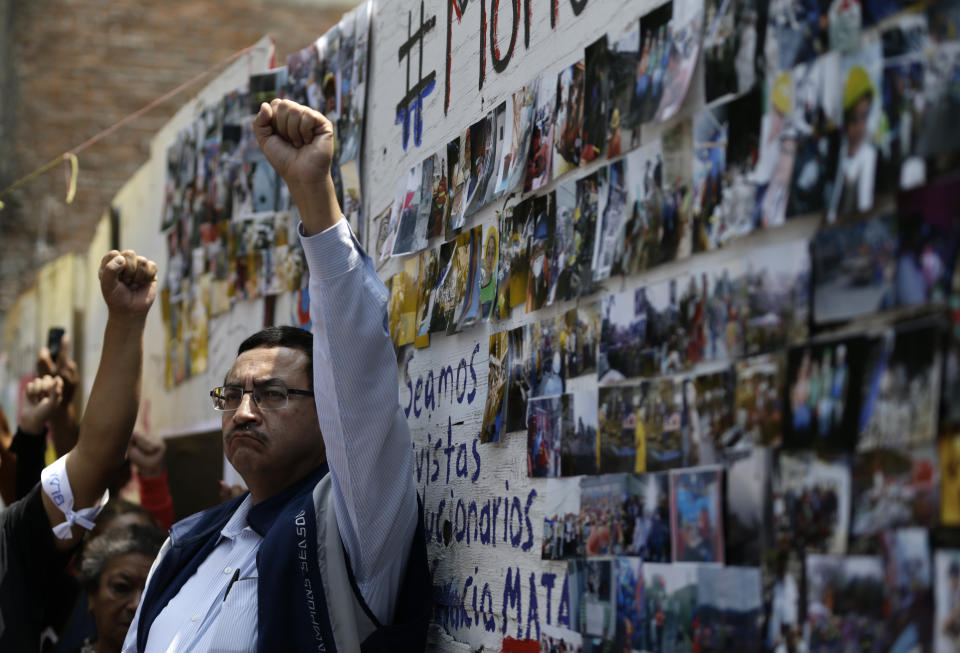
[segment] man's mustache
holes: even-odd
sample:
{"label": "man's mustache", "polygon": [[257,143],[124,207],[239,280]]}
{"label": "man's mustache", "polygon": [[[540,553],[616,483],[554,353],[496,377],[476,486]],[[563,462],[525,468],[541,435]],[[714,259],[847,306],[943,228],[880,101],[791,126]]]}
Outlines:
{"label": "man's mustache", "polygon": [[264,432],[248,426],[241,425],[235,427],[228,432],[225,439],[228,444],[235,435],[252,436],[265,443],[270,443],[270,437]]}

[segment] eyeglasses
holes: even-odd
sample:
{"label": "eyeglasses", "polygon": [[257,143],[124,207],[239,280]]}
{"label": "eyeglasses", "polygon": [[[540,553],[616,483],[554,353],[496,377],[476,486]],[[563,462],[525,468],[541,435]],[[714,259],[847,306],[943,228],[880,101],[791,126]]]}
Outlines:
{"label": "eyeglasses", "polygon": [[255,404],[262,410],[278,410],[286,407],[290,395],[313,397],[313,391],[294,389],[289,389],[283,384],[276,381],[261,385],[254,385],[253,389],[247,390],[237,385],[232,385],[217,387],[209,392],[213,400],[213,408],[218,411],[228,412],[238,410],[245,394],[250,393]]}

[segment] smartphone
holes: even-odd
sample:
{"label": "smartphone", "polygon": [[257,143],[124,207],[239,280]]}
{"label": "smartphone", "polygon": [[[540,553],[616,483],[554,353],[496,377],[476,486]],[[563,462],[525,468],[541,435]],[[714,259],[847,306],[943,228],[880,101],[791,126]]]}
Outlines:
{"label": "smartphone", "polygon": [[62,340],[66,329],[58,327],[51,327],[48,332],[48,341],[47,346],[50,353],[50,359],[56,363],[61,350]]}

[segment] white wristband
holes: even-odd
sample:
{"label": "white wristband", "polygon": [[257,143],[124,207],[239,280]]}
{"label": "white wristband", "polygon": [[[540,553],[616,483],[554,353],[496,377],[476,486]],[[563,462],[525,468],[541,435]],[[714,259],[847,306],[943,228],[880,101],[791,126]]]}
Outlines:
{"label": "white wristband", "polygon": [[72,535],[71,530],[72,526],[79,526],[90,531],[94,526],[93,520],[98,516],[103,507],[109,499],[109,490],[106,490],[96,505],[76,511],[73,510],[74,499],[65,466],[66,456],[63,456],[41,471],[41,484],[43,490],[51,500],[64,514],[66,521],[53,527],[53,532],[58,539],[69,539]]}

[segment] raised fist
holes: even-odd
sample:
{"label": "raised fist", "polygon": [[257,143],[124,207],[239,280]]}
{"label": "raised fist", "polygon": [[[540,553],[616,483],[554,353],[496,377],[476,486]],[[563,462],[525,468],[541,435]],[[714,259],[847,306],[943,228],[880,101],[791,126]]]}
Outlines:
{"label": "raised fist", "polygon": [[314,182],[330,173],[334,151],[334,133],[332,124],[322,113],[289,100],[274,99],[270,104],[262,103],[254,122],[254,132],[261,150],[280,176],[291,186]]}
{"label": "raised fist", "polygon": [[145,316],[155,299],[157,287],[157,264],[137,254],[131,250],[118,251],[112,250],[101,259],[99,274],[102,294],[111,313],[122,314],[133,316]]}
{"label": "raised fist", "polygon": [[35,379],[29,382],[25,390],[24,403],[21,411],[20,422],[21,429],[31,434],[39,434],[44,431],[45,425],[62,402],[63,398],[63,380],[59,377],[47,375]]}
{"label": "raised fist", "polygon": [[137,468],[141,477],[153,477],[161,475],[165,468],[165,456],[166,446],[162,438],[144,434],[134,430],[127,453],[127,457]]}

